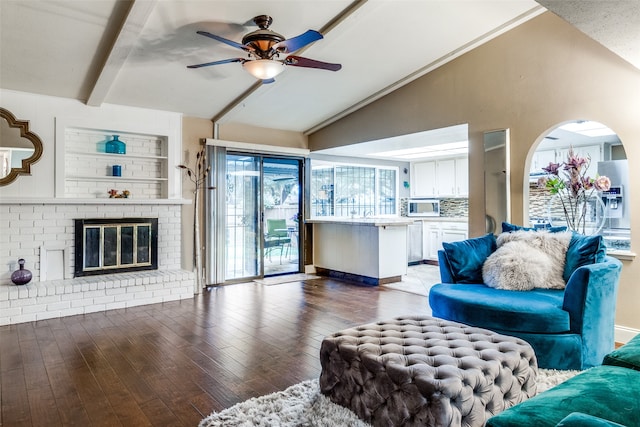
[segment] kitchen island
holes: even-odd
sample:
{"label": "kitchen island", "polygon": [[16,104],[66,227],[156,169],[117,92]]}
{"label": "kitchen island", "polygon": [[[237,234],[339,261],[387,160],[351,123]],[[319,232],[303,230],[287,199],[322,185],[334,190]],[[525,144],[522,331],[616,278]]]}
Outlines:
{"label": "kitchen island", "polygon": [[305,220],[313,225],[313,263],[318,273],[374,285],[401,281],[401,276],[407,272],[407,227],[414,220],[404,217],[391,217],[385,218],[316,218]]}

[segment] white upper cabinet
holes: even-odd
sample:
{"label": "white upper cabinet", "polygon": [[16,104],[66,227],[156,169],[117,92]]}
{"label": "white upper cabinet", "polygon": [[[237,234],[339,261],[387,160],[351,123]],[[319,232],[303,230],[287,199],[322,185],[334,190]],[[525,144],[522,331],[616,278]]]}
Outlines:
{"label": "white upper cabinet", "polygon": [[456,171],[455,169],[456,163],[455,159],[449,159],[447,160],[441,160],[437,161],[437,187],[438,191],[437,195],[443,197],[456,197]]}
{"label": "white upper cabinet", "polygon": [[[531,164],[530,173],[537,175],[544,175],[543,167],[547,167],[551,163],[561,163],[566,162],[569,149],[567,148],[563,148],[561,149],[539,150],[534,153]],[[575,154],[581,157],[590,158],[591,162],[589,167],[585,175],[595,179],[597,172],[597,163],[602,160],[602,149],[601,145],[591,145],[589,146],[584,146],[574,147]]]}
{"label": "white upper cabinet", "polygon": [[412,163],[411,168],[411,197],[468,197],[468,158],[466,157]]}
{"label": "white upper cabinet", "polygon": [[541,150],[535,152],[532,159],[530,171],[531,174],[542,174],[545,172],[541,169],[547,167],[551,163],[556,163],[556,150]]}
{"label": "white upper cabinet", "polygon": [[436,176],[436,161],[429,161],[427,162],[413,163],[411,166],[411,178],[410,176],[411,184],[410,189],[412,197],[420,197],[425,196],[429,197],[433,196],[437,193],[436,184],[437,181]]}
{"label": "white upper cabinet", "polygon": [[[602,147],[599,145],[594,145],[592,146],[584,146],[574,147],[574,154],[580,157],[588,158],[590,159],[590,163],[585,175],[592,178],[595,178],[597,174],[597,166],[598,162],[602,160],[602,153],[601,155]],[[558,156],[556,162],[566,162],[568,153],[568,147],[567,149],[557,150],[557,154]]]}
{"label": "white upper cabinet", "polygon": [[455,167],[456,175],[455,179],[456,185],[456,193],[458,197],[468,197],[469,191],[469,164],[468,157],[464,156],[466,157],[458,158],[455,161]]}

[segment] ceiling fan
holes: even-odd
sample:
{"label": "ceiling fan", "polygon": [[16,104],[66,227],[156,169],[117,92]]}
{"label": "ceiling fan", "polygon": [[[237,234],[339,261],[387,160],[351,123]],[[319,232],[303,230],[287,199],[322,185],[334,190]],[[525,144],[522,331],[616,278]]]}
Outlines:
{"label": "ceiling fan", "polygon": [[[205,31],[197,31],[197,33],[242,50],[247,53],[248,58],[234,58],[186,66],[189,68],[197,68],[235,62],[241,63],[244,69],[264,83],[271,83],[275,81],[274,77],[284,71],[285,66],[291,66],[322,69],[333,71],[341,70],[341,64],[328,63],[290,54],[305,46],[323,38],[322,34],[314,30],[307,30],[304,34],[288,39],[268,28],[274,20],[268,15],[255,16],[253,22],[260,28],[243,36],[241,43],[236,42]],[[279,59],[281,55],[288,55],[283,59]]]}

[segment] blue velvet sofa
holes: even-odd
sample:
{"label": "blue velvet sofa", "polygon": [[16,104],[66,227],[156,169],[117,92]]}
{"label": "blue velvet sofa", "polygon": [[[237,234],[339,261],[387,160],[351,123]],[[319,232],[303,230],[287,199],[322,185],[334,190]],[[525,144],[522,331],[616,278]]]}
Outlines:
{"label": "blue velvet sofa", "polygon": [[614,325],[617,291],[622,264],[616,259],[607,255],[601,236],[589,237],[574,235],[567,251],[565,265],[566,289],[534,289],[527,291],[517,291],[491,288],[482,283],[482,263],[495,249],[495,235],[486,236],[462,242],[456,242],[455,250],[440,250],[439,255],[441,282],[430,289],[429,300],[433,316],[495,331],[501,334],[519,337],[530,343],[536,354],[539,367],[557,369],[584,369],[601,364],[604,356],[614,348]]}
{"label": "blue velvet sofa", "polygon": [[488,419],[485,427],[612,427],[617,426],[640,427],[640,335],[638,335],[622,347],[606,355],[602,365],[589,369],[570,379],[556,386],[506,410]]}

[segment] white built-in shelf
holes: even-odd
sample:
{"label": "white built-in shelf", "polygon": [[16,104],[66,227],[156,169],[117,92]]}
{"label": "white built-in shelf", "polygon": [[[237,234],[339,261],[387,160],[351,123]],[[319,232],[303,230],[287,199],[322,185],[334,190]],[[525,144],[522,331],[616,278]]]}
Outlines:
{"label": "white built-in shelf", "polygon": [[[112,188],[120,192],[126,189],[133,195],[146,199],[161,200],[168,198],[172,171],[168,167],[172,163],[169,153],[167,136],[119,132],[127,146],[127,154],[106,153],[102,147],[107,132],[97,129],[67,127],[64,132],[64,146],[63,153],[64,159],[58,164],[65,169],[61,176],[64,180],[64,189],[60,194],[65,198],[87,199],[96,194],[106,194]],[[111,169],[114,164],[120,164],[122,168],[122,176],[111,176]]]}
{"label": "white built-in shelf", "polygon": [[83,181],[102,181],[100,182],[109,181],[136,182],[152,182],[167,181],[167,178],[155,177],[145,177],[139,178],[135,177],[101,176],[67,176],[66,179],[68,180]]}
{"label": "white built-in shelf", "polygon": [[68,154],[91,157],[102,157],[116,159],[123,159],[127,158],[132,159],[155,160],[165,160],[169,158],[166,156],[143,155],[129,154],[117,154],[97,152],[90,153],[86,152],[74,151],[68,151]]}

